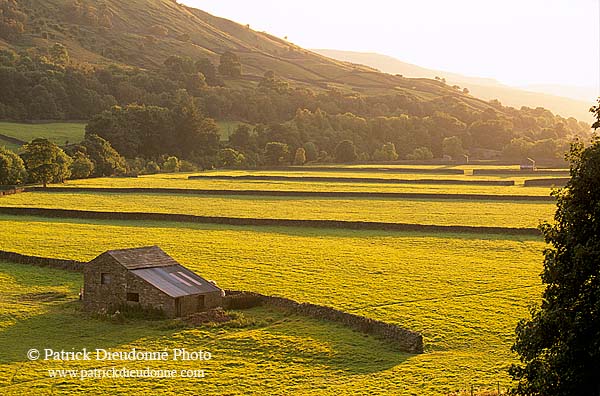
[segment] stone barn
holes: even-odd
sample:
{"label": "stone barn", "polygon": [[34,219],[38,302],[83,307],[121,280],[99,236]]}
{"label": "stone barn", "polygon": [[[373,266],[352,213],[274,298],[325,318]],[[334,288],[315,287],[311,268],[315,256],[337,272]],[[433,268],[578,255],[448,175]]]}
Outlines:
{"label": "stone barn", "polygon": [[84,266],[84,285],[82,298],[85,309],[89,311],[105,310],[110,312],[125,305],[162,309],[168,317],[177,317],[220,306],[224,292],[214,284],[204,279],[181,265],[157,246],[107,251],[94,259]]}
{"label": "stone barn", "polygon": [[536,162],[534,159],[530,158],[525,158],[527,159],[523,159],[520,164],[520,170],[523,171],[536,171]]}

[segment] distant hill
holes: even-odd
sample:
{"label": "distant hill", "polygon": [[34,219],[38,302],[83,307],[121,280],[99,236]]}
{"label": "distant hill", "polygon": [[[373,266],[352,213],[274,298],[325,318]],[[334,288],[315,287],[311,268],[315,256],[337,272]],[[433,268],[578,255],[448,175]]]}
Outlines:
{"label": "distant hill", "polygon": [[595,102],[596,98],[600,96],[600,87],[595,88],[578,86],[570,86],[555,84],[533,84],[520,87],[526,90],[531,91],[538,92],[571,98],[574,99],[587,102]]}
{"label": "distant hill", "polygon": [[[304,148],[308,160],[343,162],[404,159],[462,158],[465,152],[473,159],[525,158],[560,160],[573,137],[588,138],[590,126],[570,116],[588,120],[588,105],[567,100],[573,110],[558,109],[567,117],[558,116],[540,106],[559,109],[547,96],[501,87],[495,80],[469,78],[420,68],[371,54],[351,62],[333,59],[251,28],[169,0],[22,0],[0,2],[0,119],[13,121],[88,120],[86,131],[106,139],[120,153],[131,160],[140,157],[154,160],[164,155],[174,155],[205,167],[221,166],[223,161],[238,167],[244,160],[248,166],[289,164],[298,150]],[[27,140],[19,126],[3,134]],[[223,145],[231,145],[227,159],[216,156]],[[382,60],[381,65],[370,61],[372,57]],[[220,132],[212,120],[220,121]]]}
{"label": "distant hill", "polygon": [[[314,49],[315,52],[335,59],[369,66],[386,73],[397,74],[413,78],[433,78],[438,77],[446,79],[449,85],[456,84],[468,88],[471,94],[486,100],[498,99],[502,104],[518,108],[522,106],[534,107],[544,107],[564,117],[574,117],[580,120],[588,122],[594,119],[588,110],[594,102],[592,98],[590,101],[581,100],[544,93],[544,91],[557,93],[567,88],[556,86],[531,86],[530,90],[520,89],[504,85],[493,79],[470,77],[448,72],[429,69],[401,61],[395,58],[381,54],[334,50],[328,49]],[[584,92],[578,91],[577,96],[582,98],[590,94],[589,90]],[[568,93],[576,94],[571,88]]]}
{"label": "distant hill", "polygon": [[[105,66],[115,64],[153,70],[159,69],[170,55],[186,56],[194,60],[205,57],[217,65],[222,53],[228,50],[237,53],[243,66],[242,79],[227,83],[231,87],[255,87],[266,71],[272,70],[279,76],[296,86],[323,90],[335,88],[345,92],[359,92],[363,94],[402,93],[425,101],[445,96],[457,97],[469,106],[482,111],[491,107],[486,102],[469,95],[464,95],[451,87],[434,80],[402,78],[367,67],[333,59],[302,48],[264,32],[258,32],[238,23],[211,15],[201,10],[185,6],[171,0],[106,0],[99,2],[88,0],[24,0],[4,4],[4,29],[0,29],[0,49],[7,48],[17,51],[27,50],[44,55],[55,42],[66,46],[72,63]],[[11,32],[16,20],[22,20],[22,27]],[[18,15],[9,20],[7,15]]]}

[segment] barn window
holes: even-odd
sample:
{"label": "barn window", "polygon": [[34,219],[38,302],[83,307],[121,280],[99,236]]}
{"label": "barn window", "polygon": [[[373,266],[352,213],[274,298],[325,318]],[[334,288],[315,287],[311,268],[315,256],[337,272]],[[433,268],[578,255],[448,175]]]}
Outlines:
{"label": "barn window", "polygon": [[128,302],[139,302],[139,293],[132,293],[128,292],[126,297]]}
{"label": "barn window", "polygon": [[101,273],[101,284],[110,284],[112,279],[111,274],[107,273]]}

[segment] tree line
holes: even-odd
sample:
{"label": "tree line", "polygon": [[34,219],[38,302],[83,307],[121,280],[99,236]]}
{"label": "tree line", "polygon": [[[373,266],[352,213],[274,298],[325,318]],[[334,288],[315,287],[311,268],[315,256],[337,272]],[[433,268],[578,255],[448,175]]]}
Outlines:
{"label": "tree line", "polygon": [[45,186],[50,183],[61,183],[68,179],[80,179],[92,177],[123,176],[136,176],[140,174],[153,174],[161,172],[168,173],[182,171],[194,171],[198,168],[189,161],[181,160],[175,156],[162,155],[153,160],[148,160],[138,157],[127,159],[120,155],[111,145],[108,141],[94,134],[88,134],[82,142],[61,147],[46,139],[38,138],[33,140],[22,147],[19,154],[0,146],[0,185],[20,185],[29,183],[36,184],[41,183]]}
{"label": "tree line", "polygon": [[[0,50],[0,88],[4,94],[0,98],[0,119],[24,120],[88,119],[87,131],[108,141],[118,153],[131,160],[137,158],[157,162],[161,156],[175,156],[203,167],[275,165],[319,161],[392,161],[397,159],[424,160],[435,158],[461,159],[463,155],[487,151],[505,159],[519,160],[525,157],[560,159],[572,138],[589,136],[590,126],[571,118],[556,116],[542,108],[509,108],[494,100],[483,106],[475,107],[459,94],[440,96],[427,100],[404,92],[370,95],[325,88],[318,90],[294,87],[268,70],[254,87],[243,87],[235,82],[243,77],[241,60],[232,52],[223,52],[217,66],[207,58],[194,59],[172,55],[153,71],[112,65],[105,67],[73,64],[64,45],[55,44],[44,50],[16,53],[10,50]],[[218,129],[213,120],[243,121],[226,142],[220,142]]]}

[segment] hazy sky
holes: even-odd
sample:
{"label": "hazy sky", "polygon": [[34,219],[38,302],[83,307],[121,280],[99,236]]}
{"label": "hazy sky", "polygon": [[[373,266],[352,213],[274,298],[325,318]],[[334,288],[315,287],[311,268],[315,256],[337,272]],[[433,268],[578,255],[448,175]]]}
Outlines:
{"label": "hazy sky", "polygon": [[492,77],[511,85],[546,84],[561,84],[592,87],[600,91],[600,40],[599,25],[600,15],[599,0],[377,0],[180,0],[184,3],[243,24],[250,24],[253,29],[268,32],[280,37],[288,36],[289,40],[303,47],[376,52],[393,56],[403,61],[430,68],[455,72],[473,76]]}

